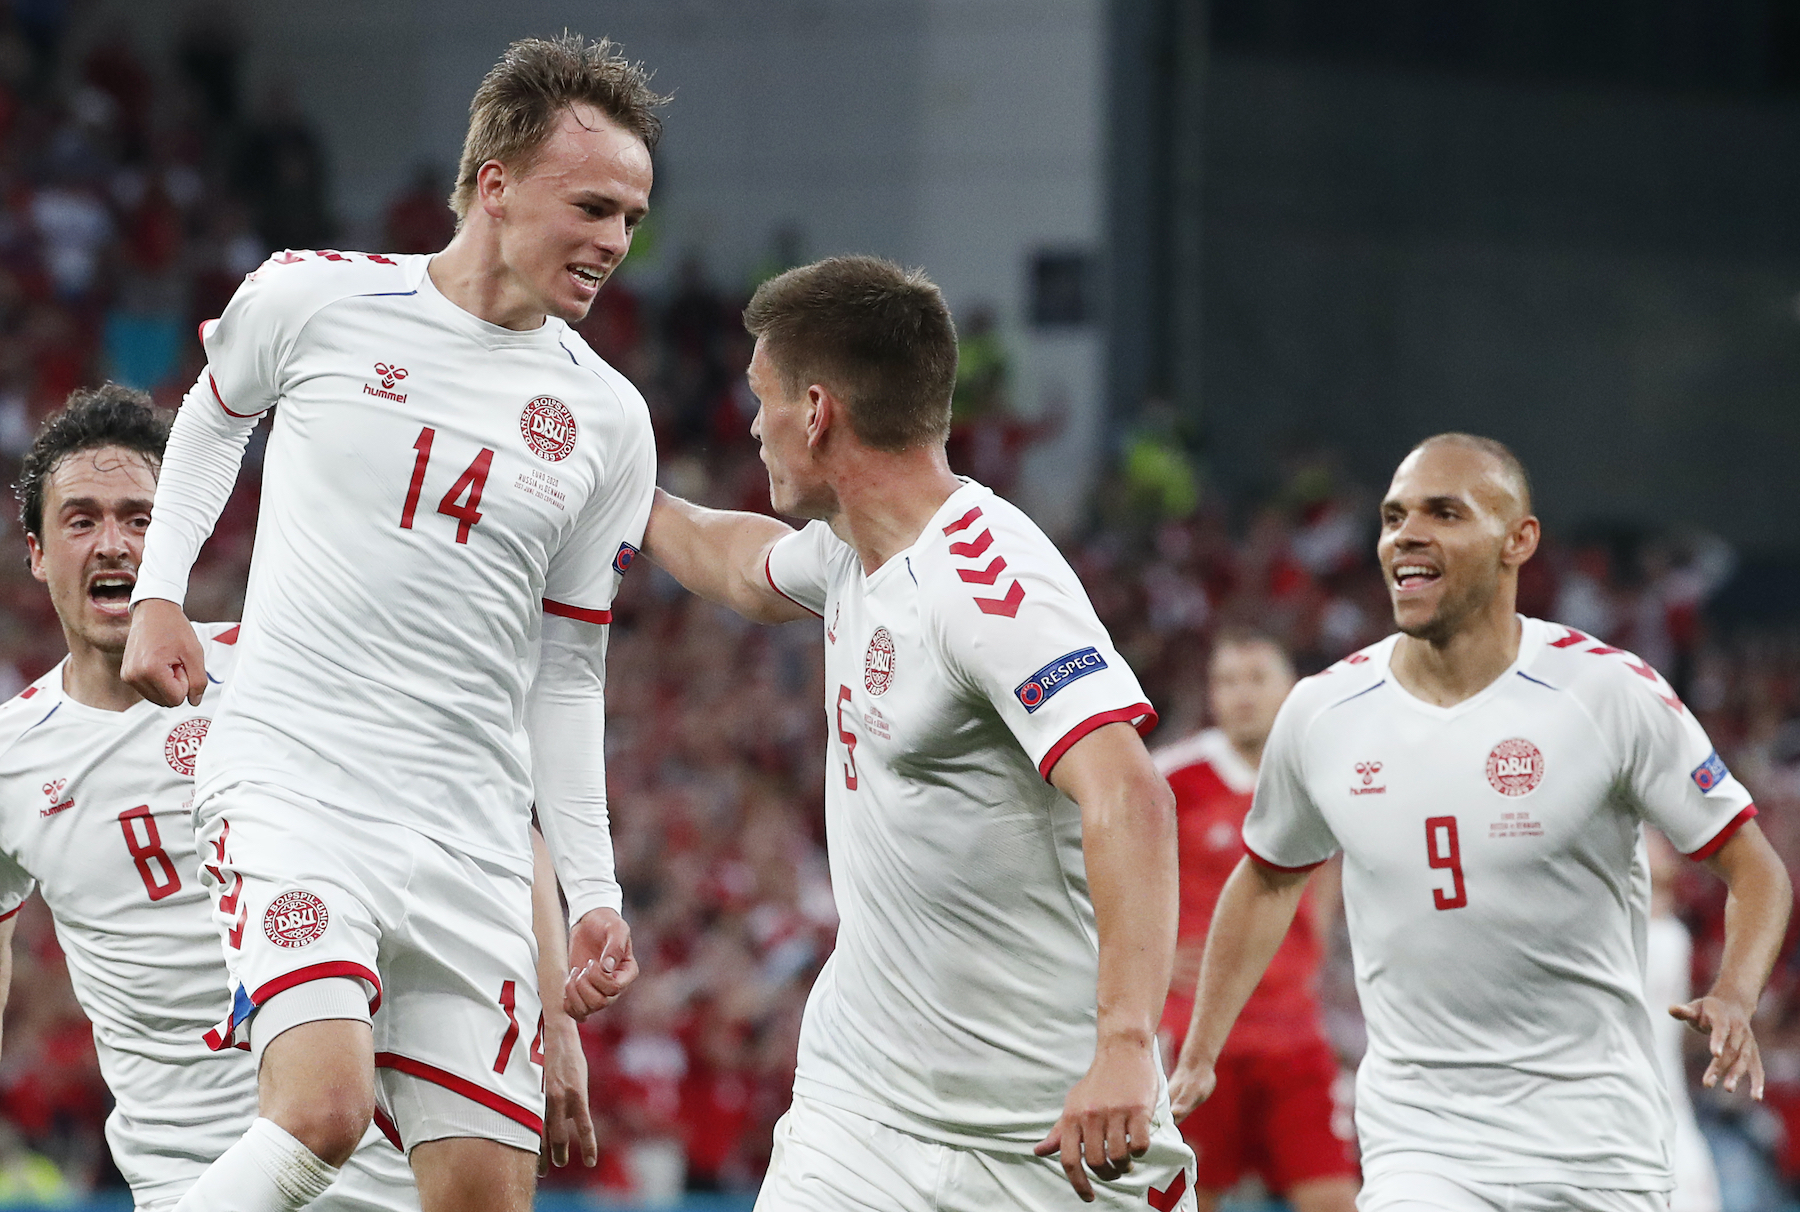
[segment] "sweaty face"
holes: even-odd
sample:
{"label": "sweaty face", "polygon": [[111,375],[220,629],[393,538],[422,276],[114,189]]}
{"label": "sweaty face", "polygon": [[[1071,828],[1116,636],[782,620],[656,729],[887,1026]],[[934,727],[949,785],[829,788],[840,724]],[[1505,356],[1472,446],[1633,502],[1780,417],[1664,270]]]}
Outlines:
{"label": "sweaty face", "polygon": [[771,503],[776,512],[791,517],[824,518],[835,508],[835,496],[818,471],[816,454],[808,442],[808,425],[814,406],[805,392],[790,394],[762,339],[757,340],[746,379],[760,406],[750,430],[760,444],[760,454],[769,475]]}
{"label": "sweaty face", "polygon": [[130,625],[129,598],[135,583],[156,486],[156,469],[143,455],[114,446],[76,452],[62,459],[45,482],[41,536],[28,536],[32,575],[47,585],[54,607],[72,642],[77,638],[102,651],[122,654]]}
{"label": "sweaty face", "polygon": [[1408,635],[1435,643],[1444,642],[1493,601],[1508,571],[1527,559],[1535,545],[1535,530],[1526,545],[1518,533],[1525,507],[1494,458],[1476,449],[1445,443],[1414,451],[1399,467],[1381,507],[1382,528],[1377,552],[1389,588],[1397,629]]}
{"label": "sweaty face", "polygon": [[643,141],[587,105],[563,112],[559,125],[530,169],[522,174],[507,172],[500,198],[500,255],[512,278],[534,298],[545,313],[575,324],[585,317],[600,288],[628,253],[634,230],[647,212],[653,174],[650,155]]}
{"label": "sweaty face", "polygon": [[1239,749],[1259,749],[1266,741],[1278,711],[1294,683],[1294,674],[1284,654],[1270,642],[1229,643],[1216,650],[1211,663],[1208,684],[1209,702],[1215,723]]}

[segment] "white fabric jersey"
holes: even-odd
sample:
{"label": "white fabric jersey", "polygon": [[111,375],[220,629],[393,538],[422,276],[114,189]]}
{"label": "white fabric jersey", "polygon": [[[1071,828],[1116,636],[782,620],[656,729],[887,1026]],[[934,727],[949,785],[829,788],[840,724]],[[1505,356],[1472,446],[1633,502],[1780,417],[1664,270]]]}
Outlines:
{"label": "white fabric jersey", "polygon": [[[257,780],[371,819],[400,821],[466,854],[527,875],[534,764],[525,715],[545,613],[604,625],[620,576],[641,540],[654,488],[654,442],[641,396],[558,319],[521,333],[484,322],[444,298],[430,281],[426,258],[292,251],[274,256],[241,285],[221,319],[203,329],[208,365],[178,418],[134,598],[183,599],[189,562],[213,519],[184,496],[227,442],[219,427],[274,408],[255,551],[247,591],[241,671],[226,693],[196,783],[197,804],[238,781]],[[556,819],[543,810],[545,831],[576,912],[619,901],[607,848],[603,873],[573,869]],[[568,748],[598,749],[597,722],[538,763],[566,759]]]}
{"label": "white fabric jersey", "polygon": [[836,948],[811,991],[801,1031],[795,1092],[930,1139],[1005,1151],[1027,1150],[1043,1136],[1094,1057],[1097,939],[1083,862],[1080,809],[1046,781],[1058,758],[1080,738],[1106,722],[1127,721],[1147,730],[1156,718],[1131,671],[1115,651],[1072,570],[1029,517],[984,487],[967,482],[947,499],[914,543],[866,577],[854,551],[818,521],[775,545],[766,571],[775,589],[826,619],[827,841],[841,924]]}
{"label": "white fabric jersey", "polygon": [[1670,1188],[1671,1111],[1658,1071],[1644,983],[1649,886],[1640,822],[1657,825],[1683,853],[1708,856],[1754,811],[1747,792],[1724,768],[1698,723],[1649,665],[1574,630],[1527,619],[1515,664],[1482,692],[1450,708],[1430,706],[1401,689],[1389,668],[1394,636],[1301,683],[1281,709],[1267,746],[1244,839],[1253,856],[1270,865],[1298,870],[1344,850],[1344,897],[1368,1039],[1356,1100],[1365,1174],[1429,1170],[1486,1182],[1648,1190]]}

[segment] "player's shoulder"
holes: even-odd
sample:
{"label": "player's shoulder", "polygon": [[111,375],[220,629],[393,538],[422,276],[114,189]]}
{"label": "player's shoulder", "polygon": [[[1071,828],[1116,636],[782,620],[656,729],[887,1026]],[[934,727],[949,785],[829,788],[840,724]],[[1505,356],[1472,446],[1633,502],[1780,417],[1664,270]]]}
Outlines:
{"label": "player's shoulder", "polygon": [[0,704],[0,755],[5,754],[25,735],[55,713],[62,700],[61,682],[65,660]]}
{"label": "player's shoulder", "polygon": [[1677,713],[1683,709],[1680,699],[1659,672],[1633,652],[1604,642],[1573,627],[1525,617],[1522,623],[1520,674],[1538,686],[1572,695],[1593,710],[1623,702],[1660,703]]}
{"label": "player's shoulder", "polygon": [[1359,702],[1386,683],[1391,677],[1390,658],[1399,635],[1393,634],[1348,655],[1319,672],[1299,680],[1284,705],[1283,711],[1302,715],[1310,721],[1324,713]]}
{"label": "player's shoulder", "polygon": [[1052,586],[1086,599],[1078,577],[1047,534],[1021,509],[984,486],[969,480],[941,506],[915,549],[919,557],[916,574],[933,599],[941,603],[973,597],[983,617],[1014,617],[1031,586]]}
{"label": "player's shoulder", "polygon": [[246,277],[234,302],[276,312],[296,322],[339,300],[362,296],[406,295],[415,292],[428,260],[425,256],[316,250],[284,250],[273,254]]}
{"label": "player's shoulder", "polygon": [[202,622],[193,624],[197,636],[200,640],[206,669],[214,682],[221,682],[234,669],[242,635],[242,624],[238,622]]}
{"label": "player's shoulder", "polygon": [[593,377],[598,389],[592,398],[592,405],[601,410],[601,418],[621,422],[626,430],[647,437],[652,433],[648,405],[641,392],[626,376],[594,351],[577,331],[555,318],[546,321],[558,326],[556,341],[573,365]]}

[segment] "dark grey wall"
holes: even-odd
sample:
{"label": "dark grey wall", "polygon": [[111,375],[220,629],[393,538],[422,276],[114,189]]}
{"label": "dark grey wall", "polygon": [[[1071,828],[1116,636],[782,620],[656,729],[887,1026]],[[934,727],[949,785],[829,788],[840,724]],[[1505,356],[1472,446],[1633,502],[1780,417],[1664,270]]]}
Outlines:
{"label": "dark grey wall", "polygon": [[1202,425],[1212,469],[1230,487],[1266,481],[1284,450],[1308,442],[1339,448],[1358,477],[1378,487],[1409,443],[1442,428],[1475,429],[1513,443],[1537,476],[1545,519],[1561,527],[1598,519],[1709,526],[1748,546],[1800,548],[1800,103],[1524,84],[1213,53],[1204,78],[1204,195],[1199,215],[1201,322],[1175,339],[1199,346],[1198,374],[1177,377],[1176,394]]}

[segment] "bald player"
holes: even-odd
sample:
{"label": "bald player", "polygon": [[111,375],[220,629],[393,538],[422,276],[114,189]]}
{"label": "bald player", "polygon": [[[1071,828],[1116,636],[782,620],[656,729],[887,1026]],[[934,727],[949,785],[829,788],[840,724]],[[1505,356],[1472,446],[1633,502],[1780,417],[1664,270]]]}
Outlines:
{"label": "bald player", "polygon": [[1573,629],[1515,614],[1518,574],[1540,539],[1524,468],[1501,443],[1460,433],[1425,440],[1403,460],[1382,503],[1379,553],[1399,633],[1298,684],[1274,722],[1244,833],[1247,852],[1221,894],[1201,963],[1190,1082],[1177,1082],[1176,1114],[1211,1093],[1213,1060],[1291,922],[1308,872],[1341,851],[1345,903],[1369,1045],[1358,1075],[1357,1118],[1364,1172],[1361,1212],[1621,1212],[1667,1208],[1673,1116],[1658,1070],[1643,976],[1650,886],[1642,826],[1650,824],[1728,883],[1726,940],[1717,980],[1702,998],[1666,1010],[1709,1037],[1712,1056],[1704,1084],[1761,1098],[1764,1076],[1750,1020],[1786,927],[1792,888],[1779,860],[1752,820],[1756,809],[1677,696],[1648,664]]}

